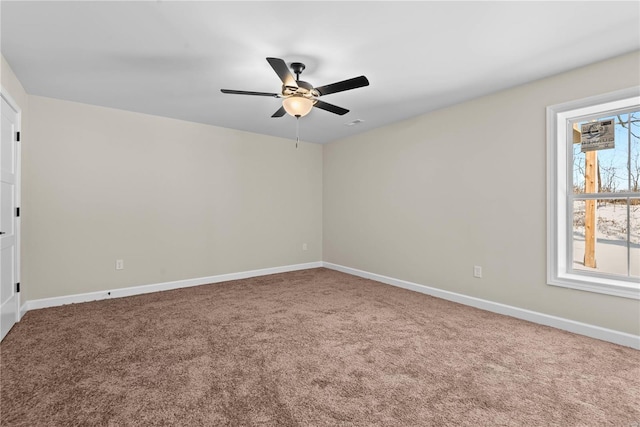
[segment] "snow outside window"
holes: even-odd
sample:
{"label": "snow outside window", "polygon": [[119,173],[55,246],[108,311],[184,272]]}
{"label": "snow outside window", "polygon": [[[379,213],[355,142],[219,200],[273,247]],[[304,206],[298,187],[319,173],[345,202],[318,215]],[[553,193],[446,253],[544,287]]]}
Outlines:
{"label": "snow outside window", "polygon": [[640,299],[640,88],[636,87],[604,95],[547,107],[547,137],[548,207],[547,278],[548,284]]}

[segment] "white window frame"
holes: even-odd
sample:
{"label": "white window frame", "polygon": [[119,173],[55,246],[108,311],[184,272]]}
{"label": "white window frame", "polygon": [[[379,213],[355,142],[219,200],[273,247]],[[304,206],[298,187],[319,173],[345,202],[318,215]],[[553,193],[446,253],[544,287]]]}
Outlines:
{"label": "white window frame", "polygon": [[596,116],[605,113],[640,107],[640,87],[634,87],[610,93],[555,105],[547,107],[547,284],[552,285],[636,299],[640,299],[640,280],[620,279],[580,273],[571,269],[567,255],[571,239],[571,232],[568,228],[570,212],[568,208],[569,191],[573,191],[572,182],[573,130],[571,124],[590,115]]}

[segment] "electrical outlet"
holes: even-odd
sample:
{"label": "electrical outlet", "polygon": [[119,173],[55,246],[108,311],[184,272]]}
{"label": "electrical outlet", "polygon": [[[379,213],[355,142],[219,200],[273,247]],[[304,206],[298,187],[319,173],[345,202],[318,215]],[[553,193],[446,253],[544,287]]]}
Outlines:
{"label": "electrical outlet", "polygon": [[478,278],[482,278],[482,267],[480,266],[474,266],[474,268],[473,273],[474,277]]}
{"label": "electrical outlet", "polygon": [[307,243],[303,243],[302,246],[302,250],[305,251],[308,249]]}
{"label": "electrical outlet", "polygon": [[115,268],[116,270],[120,270],[124,269],[124,264],[123,260],[119,259],[120,260],[116,260],[115,264]]}

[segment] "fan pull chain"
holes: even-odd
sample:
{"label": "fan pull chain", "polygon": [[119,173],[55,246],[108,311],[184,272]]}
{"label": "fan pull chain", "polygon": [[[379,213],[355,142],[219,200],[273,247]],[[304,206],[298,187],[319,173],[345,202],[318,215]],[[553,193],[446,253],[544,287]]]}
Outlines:
{"label": "fan pull chain", "polygon": [[299,116],[296,116],[296,149],[298,148],[299,138]]}

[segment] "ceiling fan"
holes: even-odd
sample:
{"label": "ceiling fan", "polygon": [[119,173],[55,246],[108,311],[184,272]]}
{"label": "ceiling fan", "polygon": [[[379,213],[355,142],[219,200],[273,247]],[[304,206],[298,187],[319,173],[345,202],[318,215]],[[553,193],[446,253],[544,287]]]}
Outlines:
{"label": "ceiling fan", "polygon": [[282,59],[268,57],[267,60],[283,83],[280,93],[257,92],[221,89],[222,93],[274,97],[283,99],[282,105],[271,117],[282,117],[287,113],[297,118],[304,116],[314,107],[342,116],[350,111],[346,109],[317,99],[321,96],[353,89],[370,85],[365,75],[315,88],[310,84],[299,79],[300,75],[305,68],[305,64],[298,62],[291,63],[291,69],[296,75],[295,79]]}

